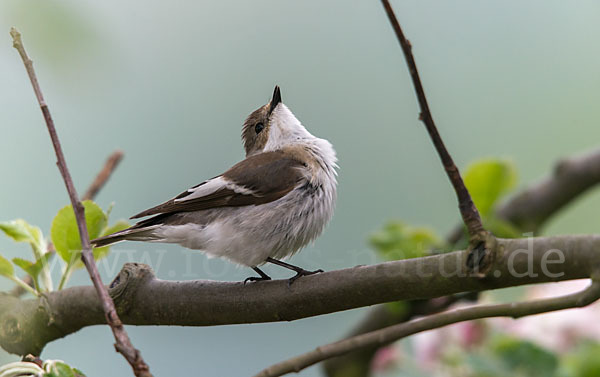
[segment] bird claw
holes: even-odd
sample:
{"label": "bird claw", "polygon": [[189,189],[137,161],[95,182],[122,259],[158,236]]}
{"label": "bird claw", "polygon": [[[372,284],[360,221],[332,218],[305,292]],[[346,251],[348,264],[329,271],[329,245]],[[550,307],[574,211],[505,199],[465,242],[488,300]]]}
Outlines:
{"label": "bird claw", "polygon": [[266,281],[271,280],[271,278],[267,276],[268,277],[259,277],[253,276],[245,279],[243,283],[244,285],[248,282]]}
{"label": "bird claw", "polygon": [[311,271],[301,269],[297,271],[296,275],[289,279],[288,280],[288,287],[292,287],[291,286],[296,280],[302,276],[306,276],[324,272],[322,269]]}

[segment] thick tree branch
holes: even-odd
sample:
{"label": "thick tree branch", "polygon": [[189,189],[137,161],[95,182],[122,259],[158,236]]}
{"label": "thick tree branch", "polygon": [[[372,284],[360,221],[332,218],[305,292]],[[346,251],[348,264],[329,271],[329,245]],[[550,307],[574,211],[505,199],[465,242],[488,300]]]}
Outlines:
{"label": "thick tree branch", "polygon": [[89,274],[97,293],[101,300],[106,319],[112,330],[116,341],[115,347],[126,359],[131,365],[136,376],[151,376],[149,368],[142,358],[140,352],[134,348],[118,316],[113,302],[101,280],[93,256],[86,224],[84,208],[79,199],[67,166],[50,111],[45,101],[34,70],[33,65],[24,48],[20,33],[13,27],[10,32],[13,39],[13,46],[19,53],[23,61],[45,120],[47,127],[57,158],[57,165],[62,176],[76,217],[82,248],[82,260]]}
{"label": "thick tree branch", "polygon": [[383,5],[403,51],[416,94],[421,111],[419,118],[424,124],[430,136],[458,198],[460,213],[469,233],[471,239],[479,240],[481,234],[484,230],[479,212],[474,204],[458,170],[451,156],[447,150],[440,136],[432,116],[420,78],[414,57],[412,53],[412,46],[405,36],[390,4],[388,0],[382,0]]}
{"label": "thick tree branch", "polygon": [[[108,180],[116,168],[123,157],[123,152],[119,150],[116,150],[108,157],[103,167],[87,190],[85,195],[82,198],[82,200],[93,200]],[[15,297],[19,297],[26,293],[25,289],[21,285],[17,285],[8,293]],[[33,287],[33,280],[28,274],[21,279],[29,285]],[[52,243],[48,241],[47,248],[47,252],[54,254],[55,250]]]}
{"label": "thick tree branch", "polygon": [[[110,292],[123,323],[137,325],[164,325],[201,326],[282,321],[288,321],[392,301],[427,299],[464,292],[472,292],[528,284],[584,278],[590,277],[596,267],[600,266],[600,236],[589,235],[523,239],[496,239],[488,236],[486,247],[492,256],[483,270],[485,277],[472,274],[465,264],[469,251],[462,251],[327,272],[298,280],[293,286],[288,287],[286,280],[269,281],[246,285],[242,283],[206,281],[165,281],[157,279],[147,265],[127,264],[119,276],[111,285]],[[39,299],[19,300],[7,295],[0,295],[0,345],[9,352],[20,354],[37,353],[49,342],[77,331],[86,326],[105,323],[102,307],[92,287],[75,287],[48,294],[46,304]]]}
{"label": "thick tree branch", "polygon": [[319,347],[312,351],[273,365],[258,373],[255,377],[276,377],[294,372],[298,372],[307,367],[324,360],[366,347],[381,346],[400,339],[417,333],[442,327],[455,323],[491,317],[509,317],[516,318],[572,308],[584,307],[600,299],[600,282],[595,279],[589,287],[582,291],[572,294],[553,298],[536,300],[525,302],[475,306],[443,312],[360,335]]}
{"label": "thick tree branch", "polygon": [[600,182],[600,149],[588,153],[564,159],[557,163],[552,174],[517,195],[500,207],[498,211],[499,216],[509,221],[525,232],[529,231],[536,232],[544,225],[546,221],[573,200]]}

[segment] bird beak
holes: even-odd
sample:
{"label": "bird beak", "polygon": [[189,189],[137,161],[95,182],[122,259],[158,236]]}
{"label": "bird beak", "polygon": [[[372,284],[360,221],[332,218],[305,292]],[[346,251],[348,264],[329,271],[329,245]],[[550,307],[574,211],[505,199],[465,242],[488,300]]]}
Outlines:
{"label": "bird beak", "polygon": [[279,86],[275,86],[271,102],[270,102],[268,114],[270,115],[277,106],[281,101],[281,95]]}

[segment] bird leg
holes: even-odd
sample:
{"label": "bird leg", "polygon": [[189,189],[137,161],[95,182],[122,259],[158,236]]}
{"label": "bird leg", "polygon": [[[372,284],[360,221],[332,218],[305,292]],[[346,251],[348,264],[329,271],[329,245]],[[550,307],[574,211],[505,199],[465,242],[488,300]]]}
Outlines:
{"label": "bird leg", "polygon": [[297,279],[302,276],[305,276],[323,272],[324,271],[320,269],[313,271],[309,271],[294,265],[268,257],[266,260],[268,262],[292,270],[297,274],[288,280],[288,287]]}
{"label": "bird leg", "polygon": [[262,281],[271,280],[271,277],[270,277],[265,273],[257,267],[252,267],[253,270],[257,272],[260,276],[261,277],[254,277],[256,276],[249,277],[244,280],[244,284],[245,284],[249,281]]}

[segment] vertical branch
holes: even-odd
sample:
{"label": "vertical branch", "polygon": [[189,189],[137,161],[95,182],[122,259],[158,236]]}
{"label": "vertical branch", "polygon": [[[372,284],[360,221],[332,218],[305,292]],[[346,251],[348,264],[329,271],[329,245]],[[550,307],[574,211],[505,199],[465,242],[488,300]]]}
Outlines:
{"label": "vertical branch", "polygon": [[72,179],[68,170],[64,156],[53,121],[39,85],[33,66],[32,61],[28,56],[23,46],[20,33],[13,27],[10,32],[13,39],[13,46],[19,53],[23,61],[45,120],[47,127],[57,158],[57,165],[62,176],[74,210],[82,247],[82,260],[90,276],[96,291],[102,303],[107,322],[111,328],[116,341],[115,347],[117,351],[121,353],[131,365],[136,376],[150,377],[149,367],[143,360],[139,351],[133,347],[121,321],[118,316],[113,302],[100,278],[93,256],[85,220],[84,208],[77,195]]}
{"label": "vertical branch", "polygon": [[[103,167],[87,190],[81,200],[93,200],[108,180],[122,159],[124,154],[121,150],[116,150],[108,157]],[[21,285],[17,285],[8,293],[15,297],[19,297],[26,293],[26,291]],[[21,279],[30,286],[33,286],[33,279],[28,274]],[[55,253],[54,245],[49,241],[46,249],[48,253]]]}
{"label": "vertical branch", "polygon": [[419,118],[424,124],[435,147],[458,198],[460,211],[463,221],[467,228],[471,239],[476,238],[484,230],[479,213],[471,198],[471,197],[453,160],[446,148],[437,129],[430,111],[429,107],[412,52],[412,46],[405,36],[390,4],[388,0],[382,0],[383,5],[403,51],[416,94],[421,111]]}

